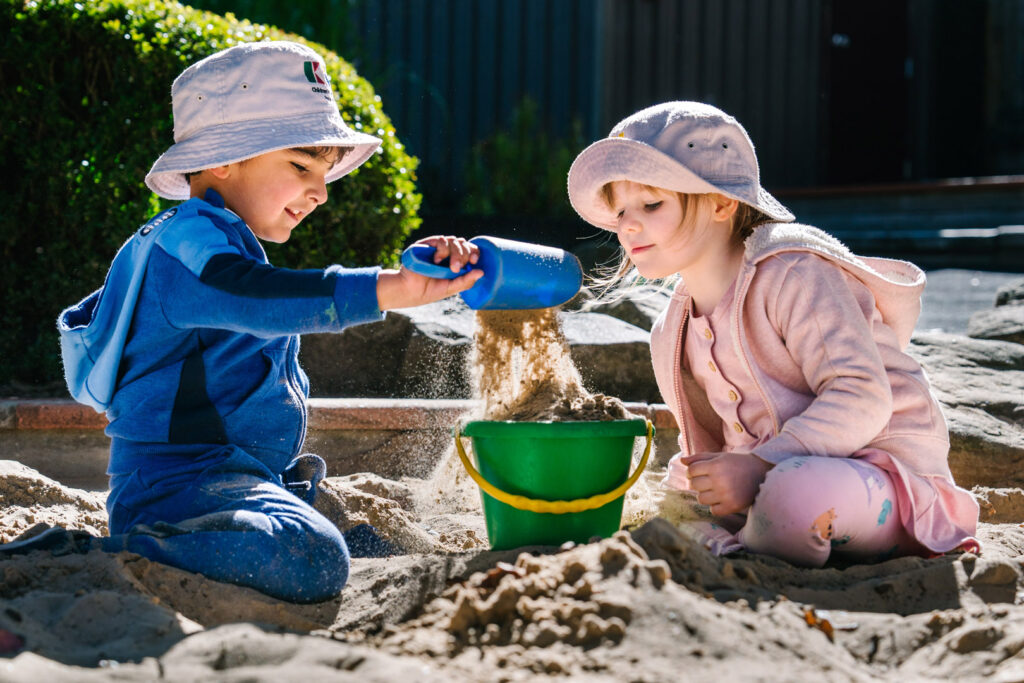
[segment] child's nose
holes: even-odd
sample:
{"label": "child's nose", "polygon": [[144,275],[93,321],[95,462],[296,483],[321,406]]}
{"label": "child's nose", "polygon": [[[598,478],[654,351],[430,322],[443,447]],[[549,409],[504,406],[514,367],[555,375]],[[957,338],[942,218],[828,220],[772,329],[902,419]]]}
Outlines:
{"label": "child's nose", "polygon": [[632,233],[639,232],[642,228],[642,224],[632,212],[625,212],[622,217],[619,224],[620,230]]}
{"label": "child's nose", "polygon": [[309,191],[309,197],[315,201],[319,205],[324,203],[327,198],[327,190],[325,181],[314,182]]}

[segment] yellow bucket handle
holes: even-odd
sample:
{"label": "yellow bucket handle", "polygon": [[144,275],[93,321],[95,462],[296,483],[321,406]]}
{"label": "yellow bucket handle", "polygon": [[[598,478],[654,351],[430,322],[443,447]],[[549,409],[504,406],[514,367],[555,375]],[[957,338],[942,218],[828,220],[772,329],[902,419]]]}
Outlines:
{"label": "yellow bucket handle", "polygon": [[475,469],[467,456],[462,444],[462,437],[457,426],[454,433],[456,448],[461,461],[473,481],[484,491],[497,500],[517,509],[541,513],[563,514],[581,512],[601,507],[625,494],[628,489],[634,485],[643,471],[650,455],[653,433],[653,425],[650,420],[646,420],[647,429],[646,434],[647,441],[641,461],[631,476],[621,485],[610,492],[576,500],[559,500],[553,501],[534,499],[506,492],[496,487],[489,482]]}

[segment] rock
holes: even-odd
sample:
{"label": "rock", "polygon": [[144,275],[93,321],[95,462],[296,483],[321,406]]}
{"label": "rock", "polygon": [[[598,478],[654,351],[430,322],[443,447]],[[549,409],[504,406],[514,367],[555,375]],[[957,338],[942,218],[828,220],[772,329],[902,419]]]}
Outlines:
{"label": "rock", "polygon": [[996,293],[995,307],[1007,305],[1024,305],[1024,278],[1011,281],[999,288]]}
{"label": "rock", "polygon": [[[457,297],[416,308],[390,312],[385,321],[352,327],[339,334],[305,335],[300,361],[309,376],[312,396],[438,398],[470,398],[471,390],[468,357],[472,347],[476,313]],[[565,312],[561,318],[573,357],[589,390],[629,401],[660,401],[654,381],[648,345],[649,335],[644,329],[599,313]]]}
{"label": "rock", "polygon": [[458,296],[414,309],[403,309],[400,314],[409,316],[412,326],[412,330],[399,373],[398,395],[421,398],[469,398],[471,392],[468,363],[468,355],[472,347],[472,341],[475,330],[475,313]]}
{"label": "rock", "polygon": [[591,300],[582,305],[582,310],[609,315],[650,332],[654,322],[667,305],[671,297],[671,292],[670,288],[646,285],[625,290],[621,297],[608,301]]}
{"label": "rock", "polygon": [[946,333],[930,332],[915,335],[908,350],[925,368],[935,393],[942,406],[950,431],[950,465],[957,483],[967,488],[974,486],[1000,487],[1024,485],[1024,382],[1024,346],[1003,341],[981,340]]}
{"label": "rock", "polygon": [[577,294],[573,298],[566,302],[561,307],[563,311],[577,311],[583,309],[596,299],[596,294],[590,288],[583,286]]}
{"label": "rock", "polygon": [[999,340],[1024,344],[1024,277],[1007,283],[996,291],[995,308],[976,312],[968,320],[967,335],[973,338]]}
{"label": "rock", "polygon": [[412,320],[406,315],[391,313],[383,321],[350,327],[340,334],[325,333],[303,335],[300,350],[300,363],[309,376],[311,396],[324,396],[391,397],[397,395],[398,375],[413,329]]}
{"label": "rock", "polygon": [[300,360],[309,377],[311,396],[447,398],[468,398],[469,390],[466,368],[466,357],[472,341],[474,313],[457,296],[443,301],[415,308],[388,312],[384,321],[350,327],[340,334],[312,334],[303,336]]}
{"label": "rock", "polygon": [[995,308],[978,312],[972,315],[968,322],[967,335],[973,338],[999,340],[1024,344],[1024,305],[1000,305]]}
{"label": "rock", "polygon": [[991,523],[1015,523],[1024,518],[1024,491],[1020,488],[996,488],[977,486],[972,489],[972,494],[978,502],[981,509],[980,516],[981,521]]}
{"label": "rock", "polygon": [[579,371],[585,386],[589,391],[616,397],[624,401],[635,401],[660,403],[661,399],[655,382],[649,347],[649,333],[638,327],[601,313],[581,313],[563,314],[561,319],[566,338],[571,348],[572,359]]}

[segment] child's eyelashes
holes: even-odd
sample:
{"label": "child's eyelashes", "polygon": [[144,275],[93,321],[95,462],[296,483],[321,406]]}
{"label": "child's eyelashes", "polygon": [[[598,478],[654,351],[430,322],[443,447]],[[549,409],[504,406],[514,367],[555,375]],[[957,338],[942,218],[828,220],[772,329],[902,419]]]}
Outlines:
{"label": "child's eyelashes", "polygon": [[295,162],[291,162],[292,166],[301,173],[303,173],[308,172],[308,168],[300,164]]}
{"label": "child's eyelashes", "polygon": [[[650,213],[655,211],[663,205],[663,201],[661,200],[654,202],[644,203],[643,208],[644,211]],[[616,215],[617,219],[621,220],[625,214],[625,209],[620,209]]]}

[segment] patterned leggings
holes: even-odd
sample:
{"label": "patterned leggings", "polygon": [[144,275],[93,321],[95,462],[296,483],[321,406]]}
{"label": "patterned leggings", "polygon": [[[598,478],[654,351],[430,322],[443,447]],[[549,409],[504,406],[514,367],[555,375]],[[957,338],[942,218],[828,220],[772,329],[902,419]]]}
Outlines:
{"label": "patterned leggings", "polygon": [[[895,488],[889,474],[879,467],[858,459],[801,456],[787,459],[770,470],[746,516],[735,515],[719,524],[699,523],[698,533],[713,552],[721,554],[743,549],[780,558],[799,566],[822,567],[833,552],[852,559],[870,562],[918,552],[918,546],[905,530],[899,517]],[[731,534],[728,527],[739,530]]]}

